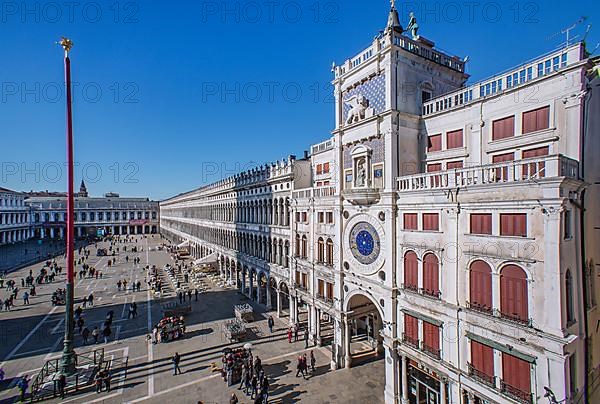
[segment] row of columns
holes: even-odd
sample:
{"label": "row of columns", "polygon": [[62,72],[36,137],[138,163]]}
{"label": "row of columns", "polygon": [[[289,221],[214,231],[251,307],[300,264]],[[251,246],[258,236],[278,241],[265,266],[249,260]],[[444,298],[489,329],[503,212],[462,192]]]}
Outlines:
{"label": "row of columns", "polygon": [[0,243],[3,244],[24,241],[32,237],[33,237],[33,229],[27,228],[29,229],[18,229],[14,230],[0,231]]}

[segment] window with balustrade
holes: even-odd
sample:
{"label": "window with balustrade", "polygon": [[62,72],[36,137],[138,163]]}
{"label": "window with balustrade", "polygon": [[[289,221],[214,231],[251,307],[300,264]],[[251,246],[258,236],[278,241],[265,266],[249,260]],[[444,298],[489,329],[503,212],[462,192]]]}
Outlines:
{"label": "window with balustrade", "polygon": [[317,244],[317,262],[319,263],[323,263],[324,261],[325,249],[324,245],[324,241],[322,237],[319,237]]}
{"label": "window with balustrade", "polygon": [[408,344],[416,348],[419,348],[419,332],[418,328],[419,326],[417,318],[405,313],[404,314],[404,328],[403,341]]}
{"label": "window with balustrade", "polygon": [[501,388],[502,392],[523,402],[532,402],[531,391],[531,366],[529,362],[512,355],[502,352],[502,375]]}
{"label": "window with balustrade", "polygon": [[331,238],[326,239],[326,264],[329,266],[333,266],[334,262],[334,244]]}
{"label": "window with balustrade", "polygon": [[477,341],[471,340],[470,343],[470,350],[471,356],[469,364],[468,362],[469,373],[472,377],[483,383],[493,387],[495,387],[494,358],[494,352],[493,348]]}
{"label": "window with balustrade", "polygon": [[492,311],[492,271],[489,265],[485,262],[481,260],[477,260],[472,262],[469,268],[469,307],[479,311],[491,313]]}
{"label": "window with balustrade", "polygon": [[404,256],[404,288],[416,291],[418,290],[418,258],[415,252],[411,251],[407,251]]}
{"label": "window with balustrade", "polygon": [[423,321],[423,345],[422,349],[429,355],[439,359],[441,357],[440,340],[440,327],[436,325],[430,323],[426,321]]}
{"label": "window with balustrade", "polygon": [[424,256],[423,261],[423,293],[430,296],[439,298],[440,293],[439,284],[439,261],[436,255],[429,253]]}
{"label": "window with balustrade", "polygon": [[527,275],[523,269],[516,265],[507,265],[500,271],[500,308],[501,316],[510,320],[527,324],[529,323],[528,302],[528,294]]}

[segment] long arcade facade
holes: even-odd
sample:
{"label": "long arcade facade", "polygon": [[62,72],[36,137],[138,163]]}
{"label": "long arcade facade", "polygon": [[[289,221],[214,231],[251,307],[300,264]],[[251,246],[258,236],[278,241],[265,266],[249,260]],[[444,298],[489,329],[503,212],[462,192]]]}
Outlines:
{"label": "long arcade facade", "polygon": [[582,42],[562,48],[477,84],[466,84],[465,61],[436,50],[432,41],[403,31],[395,8],[391,10],[385,32],[373,40],[372,45],[334,70],[336,128],[329,139],[311,147],[310,155],[260,167],[160,203],[160,232],[175,243],[189,243],[193,257],[214,257],[224,277],[258,302],[307,326],[312,343],[330,348],[332,368],[349,367],[373,355],[385,358],[385,400],[390,403],[538,403],[554,398],[578,403],[597,394],[600,353],[596,324],[600,319],[597,309],[600,213],[600,167],[594,155],[600,152],[598,121],[600,105],[591,95],[600,80],[594,76],[599,61],[588,56]]}

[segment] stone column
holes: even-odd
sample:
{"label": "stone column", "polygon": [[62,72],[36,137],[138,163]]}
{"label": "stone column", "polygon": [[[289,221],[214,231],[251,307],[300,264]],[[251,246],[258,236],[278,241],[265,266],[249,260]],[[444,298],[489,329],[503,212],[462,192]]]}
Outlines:
{"label": "stone column", "polygon": [[401,356],[402,368],[402,372],[401,376],[402,380],[402,398],[401,400],[402,404],[407,404],[409,403],[408,392],[408,363],[407,365],[408,358],[404,355]]}
{"label": "stone column", "polygon": [[249,278],[249,294],[250,300],[253,300],[253,277],[251,272],[250,271]]}
{"label": "stone column", "polygon": [[243,271],[242,276],[242,294],[245,294],[246,292],[246,275]]}
{"label": "stone column", "polygon": [[345,368],[350,368],[352,359],[351,354],[351,325],[349,319],[346,317],[344,317],[344,341],[345,363]]}
{"label": "stone column", "polygon": [[276,300],[277,314],[277,318],[280,318],[281,316],[281,292],[278,288],[276,291]]}
{"label": "stone column", "polygon": [[266,291],[267,295],[266,298],[266,302],[267,310],[271,310],[272,308],[272,304],[271,291],[270,282],[267,282]]}
{"label": "stone column", "polygon": [[393,346],[387,346],[390,341],[389,338],[386,342],[385,351],[385,402],[395,404],[399,403],[399,372],[398,355]]}
{"label": "stone column", "polygon": [[316,343],[319,348],[322,344],[321,335],[321,311],[320,309],[316,309]]}
{"label": "stone column", "polygon": [[440,402],[441,404],[445,404],[446,402],[446,382],[444,381],[440,381]]}

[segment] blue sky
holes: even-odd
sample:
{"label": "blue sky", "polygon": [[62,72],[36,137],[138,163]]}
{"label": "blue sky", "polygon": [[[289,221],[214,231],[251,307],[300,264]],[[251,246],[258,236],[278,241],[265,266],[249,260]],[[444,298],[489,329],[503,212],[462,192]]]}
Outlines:
{"label": "blue sky", "polygon": [[[339,64],[367,46],[386,23],[390,2],[383,0],[357,1],[136,1],[85,1],[75,2],[1,2],[0,16],[3,41],[0,63],[1,90],[0,121],[0,186],[18,190],[62,190],[66,189],[64,101],[62,52],[54,42],[63,34],[73,39],[74,122],[77,187],[83,177],[94,196],[112,191],[127,195],[162,199],[245,169],[294,154],[299,155],[312,144],[327,138],[334,125],[330,85],[332,60]],[[488,1],[429,1],[397,2],[402,22],[406,26],[408,12],[414,10],[420,24],[420,34],[436,42],[437,47],[460,56],[469,55],[468,74],[476,81],[558,47],[564,36],[548,37],[587,15],[588,21],[574,29],[573,34],[583,33],[588,22],[599,24],[588,35],[588,46],[593,48],[600,40],[600,13],[591,1]]]}

